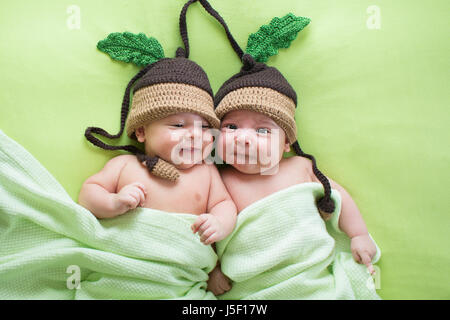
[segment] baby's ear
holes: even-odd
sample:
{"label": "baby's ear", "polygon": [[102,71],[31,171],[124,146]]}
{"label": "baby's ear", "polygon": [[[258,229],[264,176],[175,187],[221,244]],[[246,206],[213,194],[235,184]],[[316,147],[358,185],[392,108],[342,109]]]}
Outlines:
{"label": "baby's ear", "polygon": [[135,134],[138,141],[139,142],[145,142],[145,131],[144,127],[140,127],[135,130]]}
{"label": "baby's ear", "polygon": [[290,149],[290,145],[287,137],[286,136],[285,141],[284,152],[289,152],[291,148]]}

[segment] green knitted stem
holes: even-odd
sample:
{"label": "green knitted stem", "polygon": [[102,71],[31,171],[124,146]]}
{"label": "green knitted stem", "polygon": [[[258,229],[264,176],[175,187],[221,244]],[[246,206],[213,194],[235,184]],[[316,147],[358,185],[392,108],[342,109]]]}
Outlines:
{"label": "green knitted stem", "polygon": [[97,47],[100,50],[110,55],[110,57],[116,60],[127,62],[131,62],[139,66],[145,66],[164,58],[164,54],[163,49],[159,42],[153,37],[148,38],[144,33],[135,34],[128,32],[121,33],[110,33],[107,38],[98,42]]}
{"label": "green knitted stem", "polygon": [[259,30],[249,36],[246,51],[249,54],[258,62],[266,62],[269,57],[278,53],[278,49],[283,48],[288,48],[299,32],[310,23],[310,19],[306,17],[298,17],[291,13],[290,13],[281,18],[277,17],[273,18],[270,24],[261,26]]}

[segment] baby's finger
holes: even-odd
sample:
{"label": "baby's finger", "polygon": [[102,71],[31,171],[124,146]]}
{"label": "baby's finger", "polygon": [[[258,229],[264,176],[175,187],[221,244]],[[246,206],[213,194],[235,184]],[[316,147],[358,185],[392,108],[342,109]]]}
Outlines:
{"label": "baby's finger", "polygon": [[135,199],[137,203],[137,206],[140,202],[141,198],[140,192],[142,191],[138,190],[140,189],[134,188],[133,189],[129,191],[129,195]]}
{"label": "baby's finger", "polygon": [[201,242],[205,242],[205,240],[209,238],[215,231],[215,230],[211,228],[209,229],[208,229],[204,232],[202,233],[200,238]]}
{"label": "baby's finger", "polygon": [[125,197],[124,197],[122,201],[129,209],[133,209],[137,207],[138,202],[136,198],[130,195],[129,195]]}
{"label": "baby's finger", "polygon": [[207,223],[206,221],[197,231],[198,235],[201,237],[203,236],[205,232],[210,228],[204,225],[208,224]]}
{"label": "baby's finger", "polygon": [[367,265],[370,274],[373,275],[376,273],[374,268],[372,264],[370,262],[368,266]]}
{"label": "baby's finger", "polygon": [[356,250],[352,250],[352,254],[354,259],[357,263],[361,263],[361,258]]}
{"label": "baby's finger", "polygon": [[375,271],[371,263],[371,259],[369,254],[367,252],[363,252],[365,253],[362,253],[362,261],[367,267],[371,275],[375,273]]}
{"label": "baby's finger", "polygon": [[204,234],[207,230],[211,228],[211,224],[210,221],[206,220],[208,221],[206,221],[199,227],[198,232],[200,236]]}
{"label": "baby's finger", "polygon": [[146,197],[147,193],[146,188],[144,184],[139,182],[134,182],[136,183],[131,184],[139,188],[145,195]]}
{"label": "baby's finger", "polygon": [[207,238],[208,239],[204,241],[204,244],[207,245],[211,244],[215,242],[216,242],[217,238],[217,232],[214,232],[212,235]]}
{"label": "baby's finger", "polygon": [[135,199],[136,203],[137,204],[133,207],[142,206],[145,202],[145,196],[142,190],[136,187],[134,187],[129,191],[129,195]]}
{"label": "baby's finger", "polygon": [[207,221],[207,216],[205,215],[200,215],[196,220],[191,227],[193,233],[196,233],[202,224]]}
{"label": "baby's finger", "polygon": [[139,188],[134,189],[138,192],[139,198],[139,205],[142,206],[145,202],[145,196],[144,192]]}

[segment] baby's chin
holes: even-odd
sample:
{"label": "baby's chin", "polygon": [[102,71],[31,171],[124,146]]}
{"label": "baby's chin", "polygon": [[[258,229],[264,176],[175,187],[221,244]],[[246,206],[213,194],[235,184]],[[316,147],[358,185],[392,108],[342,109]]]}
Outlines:
{"label": "baby's chin", "polygon": [[266,169],[257,164],[239,164],[235,163],[233,164],[229,164],[238,171],[245,174],[262,174]]}
{"label": "baby's chin", "polygon": [[185,163],[177,164],[173,164],[177,169],[182,170],[186,170],[191,168],[195,166],[203,163],[203,161],[199,161],[201,162],[191,163]]}
{"label": "baby's chin", "polygon": [[258,174],[261,172],[258,169],[250,168],[246,165],[232,165],[236,170],[244,174]]}
{"label": "baby's chin", "polygon": [[[239,162],[236,156],[237,155],[229,154],[224,161],[226,163],[230,165],[238,171],[245,174],[252,174],[271,175],[274,170],[277,171],[279,162],[280,159],[270,159],[273,161],[267,161],[263,163],[258,160],[260,159],[252,159],[252,162],[248,157],[242,158]],[[220,152],[218,156],[221,156]]]}
{"label": "baby's chin", "polygon": [[204,163],[204,159],[201,157],[194,159],[178,159],[178,161],[173,161],[169,160],[168,162],[170,163],[176,168],[180,170],[186,170],[191,168],[197,165],[200,165]]}

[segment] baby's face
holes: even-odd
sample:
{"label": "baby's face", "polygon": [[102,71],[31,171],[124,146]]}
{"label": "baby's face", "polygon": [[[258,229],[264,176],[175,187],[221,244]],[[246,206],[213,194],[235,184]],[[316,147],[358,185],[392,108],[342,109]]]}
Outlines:
{"label": "baby's face", "polygon": [[291,149],[283,130],[269,117],[257,112],[246,110],[236,110],[226,114],[222,120],[221,125],[221,132],[217,144],[217,152],[222,159],[239,171],[248,174],[271,174],[272,169],[276,167],[283,156],[283,152],[287,152]]}
{"label": "baby's face", "polygon": [[210,126],[208,122],[199,115],[190,113],[178,113],[156,121],[151,122],[145,126],[137,129],[135,133],[139,142],[145,142],[145,151],[150,156],[158,156],[164,160],[175,165],[178,169],[187,169],[202,162],[211,152],[213,144],[213,137],[209,130]]}

